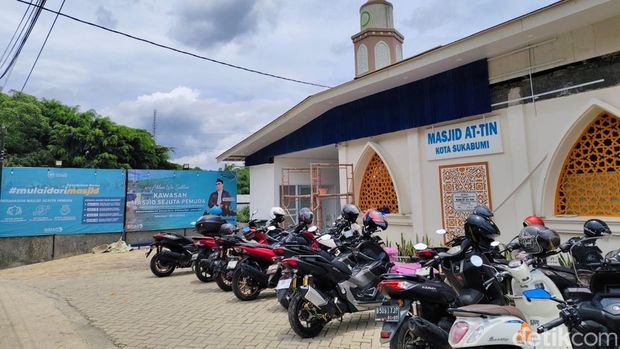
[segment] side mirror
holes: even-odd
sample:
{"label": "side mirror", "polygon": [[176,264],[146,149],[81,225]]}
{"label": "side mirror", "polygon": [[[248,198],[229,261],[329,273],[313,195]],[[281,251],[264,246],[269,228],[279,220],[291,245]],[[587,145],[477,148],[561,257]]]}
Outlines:
{"label": "side mirror", "polygon": [[470,257],[471,264],[478,268],[482,266],[483,265],[483,261],[481,257],[476,255],[474,255]]}
{"label": "side mirror", "polygon": [[312,226],[308,228],[307,231],[311,233],[313,233],[317,231],[318,230],[317,226]]}
{"label": "side mirror", "polygon": [[271,231],[276,230],[276,227],[272,225],[267,228],[270,232]]}
{"label": "side mirror", "polygon": [[540,288],[536,288],[534,289],[526,290],[522,293],[525,298],[529,301],[533,299],[551,299],[553,298],[551,294],[547,291],[544,289]]}
{"label": "side mirror", "polygon": [[489,245],[492,247],[496,247],[500,245],[500,242],[496,240],[494,241]]}
{"label": "side mirror", "polygon": [[448,232],[446,230],[442,228],[443,229],[439,229],[434,232],[439,235],[444,235]]}
{"label": "side mirror", "polygon": [[414,249],[420,251],[420,250],[424,250],[428,248],[429,247],[425,244],[423,243],[419,243],[415,245],[414,244]]}

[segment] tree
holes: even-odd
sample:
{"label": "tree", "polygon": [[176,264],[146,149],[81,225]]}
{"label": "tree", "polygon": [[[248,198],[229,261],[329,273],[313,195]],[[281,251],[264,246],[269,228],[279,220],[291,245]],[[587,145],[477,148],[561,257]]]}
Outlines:
{"label": "tree", "polygon": [[61,160],[64,167],[91,168],[180,169],[180,165],[169,162],[169,148],[156,144],[152,136],[145,130],[132,128],[116,124],[107,117],[101,116],[93,110],[80,112],[78,107],[71,107],[54,100],[39,99],[23,93],[14,92],[10,95],[0,93],[0,122],[7,127],[6,149],[8,166],[28,166],[35,167],[54,166],[56,160]]}
{"label": "tree", "polygon": [[249,172],[249,168],[244,166],[240,166],[233,164],[225,164],[223,168],[219,168],[220,171],[230,171],[236,173],[237,183],[237,194],[250,194]]}

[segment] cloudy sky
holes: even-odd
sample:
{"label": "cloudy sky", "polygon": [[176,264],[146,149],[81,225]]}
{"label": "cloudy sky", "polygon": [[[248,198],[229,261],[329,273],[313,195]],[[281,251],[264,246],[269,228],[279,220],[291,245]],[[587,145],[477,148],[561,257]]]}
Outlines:
{"label": "cloudy sky", "polygon": [[[43,98],[53,98],[70,105],[79,105],[82,110],[93,109],[121,124],[153,130],[153,109],[157,110],[157,142],[174,148],[173,161],[207,169],[218,169],[215,157],[290,108],[309,95],[319,92],[324,88],[303,85],[249,73],[169,51],[60,17],[24,92]],[[362,0],[66,0],[63,13],[167,45],[233,64],[305,81],[332,86],[351,80],[354,75],[353,47],[350,37],[359,31],[359,10]],[[547,0],[393,0],[396,28],[405,36],[404,58],[450,42],[555,2]],[[3,91],[20,89],[53,20],[54,14],[43,13],[9,79],[0,80]],[[0,51],[5,49],[27,6],[15,0],[0,0]],[[57,10],[63,0],[48,0],[46,7]]]}

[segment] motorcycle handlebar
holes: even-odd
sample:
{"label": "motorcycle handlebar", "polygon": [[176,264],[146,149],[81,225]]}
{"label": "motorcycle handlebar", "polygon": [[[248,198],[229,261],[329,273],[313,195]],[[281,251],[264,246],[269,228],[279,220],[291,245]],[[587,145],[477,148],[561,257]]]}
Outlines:
{"label": "motorcycle handlebar", "polygon": [[537,328],[537,332],[540,334],[544,332],[548,331],[565,323],[565,320],[562,318],[558,318],[542,325]]}

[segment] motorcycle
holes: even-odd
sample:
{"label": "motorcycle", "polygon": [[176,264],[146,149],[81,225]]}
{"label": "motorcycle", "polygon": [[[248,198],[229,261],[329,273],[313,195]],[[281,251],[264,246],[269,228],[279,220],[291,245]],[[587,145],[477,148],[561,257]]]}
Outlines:
{"label": "motorcycle", "polygon": [[[281,274],[278,265],[277,260],[276,247],[281,246],[277,251],[283,254],[288,253],[294,254],[306,252],[298,248],[291,250],[294,246],[305,245],[313,249],[319,249],[318,243],[315,239],[316,226],[312,226],[308,227],[308,223],[302,221],[293,231],[287,234],[281,234],[276,238],[270,238],[270,242],[279,243],[276,245],[261,245],[242,243],[237,248],[241,250],[243,255],[236,270],[233,275],[232,282],[232,289],[236,297],[243,301],[247,301],[256,299],[263,289],[275,287]],[[291,246],[288,250],[284,247]]]}
{"label": "motorcycle", "polygon": [[387,254],[383,248],[381,237],[371,235],[376,232],[387,228],[387,223],[380,212],[370,209],[364,216],[362,234],[357,243],[352,245],[351,252],[337,257],[331,260],[319,255],[301,255],[282,260],[283,264],[296,270],[303,280],[302,284],[297,287],[295,294],[291,300],[288,309],[289,322],[294,332],[302,338],[314,337],[319,334],[325,325],[334,318],[340,318],[343,314],[373,309],[382,303],[384,297],[376,290],[380,275],[386,273],[392,265]]}
{"label": "motorcycle", "polygon": [[[149,249],[146,254],[147,259],[154,249],[157,251],[150,260],[150,268],[153,274],[159,277],[165,277],[171,275],[176,268],[181,268],[194,267],[195,263],[198,259],[198,249],[197,244],[202,244],[198,241],[204,241],[205,245],[207,240],[200,237],[187,237],[176,233],[160,232],[153,235],[153,241]],[[226,223],[217,213],[213,208],[202,215],[194,224],[197,232],[206,237],[212,236],[217,234],[221,226]]]}

